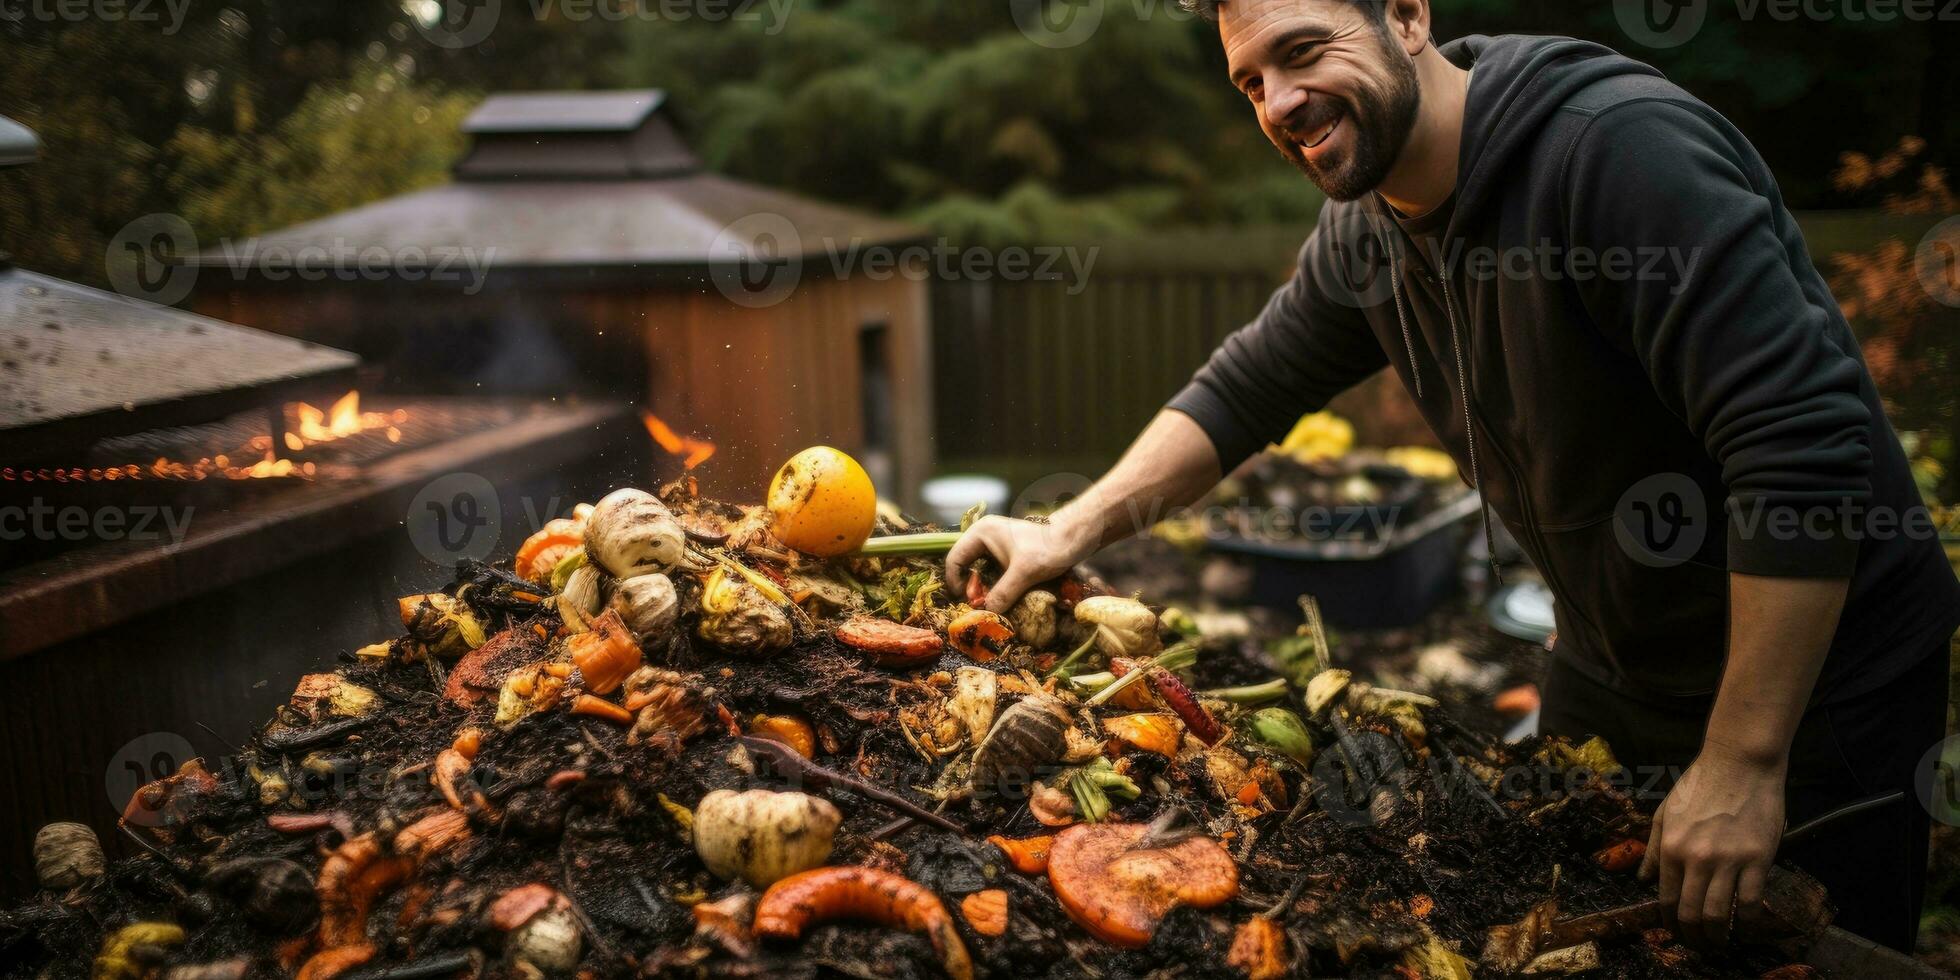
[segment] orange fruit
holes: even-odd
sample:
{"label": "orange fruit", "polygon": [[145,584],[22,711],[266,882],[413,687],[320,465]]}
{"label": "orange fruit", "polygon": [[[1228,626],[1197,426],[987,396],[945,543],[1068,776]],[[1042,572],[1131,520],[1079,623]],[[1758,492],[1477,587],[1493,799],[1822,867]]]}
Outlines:
{"label": "orange fruit", "polygon": [[868,539],[876,519],[876,493],[869,475],[853,457],[833,447],[815,446],[796,454],[774,474],[767,497],[772,533],[787,546],[816,557],[832,557],[856,550]]}

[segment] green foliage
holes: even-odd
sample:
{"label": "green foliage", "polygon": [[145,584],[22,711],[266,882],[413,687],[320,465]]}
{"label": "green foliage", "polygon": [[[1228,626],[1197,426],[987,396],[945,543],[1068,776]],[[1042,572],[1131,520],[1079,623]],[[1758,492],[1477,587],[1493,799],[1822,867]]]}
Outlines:
{"label": "green foliage", "polygon": [[178,191],[182,215],[206,238],[253,235],[444,181],[466,143],[458,128],[478,98],[415,83],[412,77],[392,66],[363,66],[346,82],[319,86],[270,130],[228,136],[192,124],[181,127],[168,148],[180,161],[170,185]]}

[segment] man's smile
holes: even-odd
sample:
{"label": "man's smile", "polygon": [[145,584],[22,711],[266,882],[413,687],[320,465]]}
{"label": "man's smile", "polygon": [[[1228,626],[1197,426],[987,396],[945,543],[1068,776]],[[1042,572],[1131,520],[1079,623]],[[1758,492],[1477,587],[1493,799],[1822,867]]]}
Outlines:
{"label": "man's smile", "polygon": [[1310,153],[1326,143],[1338,129],[1346,117],[1344,113],[1340,113],[1299,143],[1301,150],[1305,153]]}

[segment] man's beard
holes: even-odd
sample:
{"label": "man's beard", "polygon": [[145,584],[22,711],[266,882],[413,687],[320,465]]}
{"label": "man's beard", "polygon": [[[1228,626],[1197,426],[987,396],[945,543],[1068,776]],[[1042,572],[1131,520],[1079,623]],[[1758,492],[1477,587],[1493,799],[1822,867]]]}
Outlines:
{"label": "man's beard", "polygon": [[1385,179],[1408,140],[1420,106],[1420,87],[1414,64],[1390,46],[1384,36],[1388,74],[1384,84],[1362,88],[1353,98],[1342,98],[1344,117],[1339,125],[1354,127],[1351,151],[1320,166],[1308,159],[1298,145],[1290,142],[1281,148],[1283,155],[1299,169],[1330,199],[1348,202],[1374,190]]}

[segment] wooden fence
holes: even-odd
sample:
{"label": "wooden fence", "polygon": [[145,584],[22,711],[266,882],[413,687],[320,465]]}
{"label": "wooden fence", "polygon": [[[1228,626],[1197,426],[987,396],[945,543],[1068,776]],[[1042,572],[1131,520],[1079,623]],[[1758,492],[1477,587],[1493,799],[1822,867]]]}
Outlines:
{"label": "wooden fence", "polygon": [[[1152,415],[1184,384],[1223,338],[1258,314],[1274,289],[1290,275],[1307,227],[1275,227],[1215,232],[1180,232],[1076,247],[1084,281],[937,280],[932,287],[936,457],[939,472],[974,470],[999,474],[1016,486],[1047,473],[1071,471],[1094,476],[1115,459]],[[1333,408],[1355,419],[1362,439],[1383,444],[1434,442],[1398,384],[1385,373],[1333,403]]]}

